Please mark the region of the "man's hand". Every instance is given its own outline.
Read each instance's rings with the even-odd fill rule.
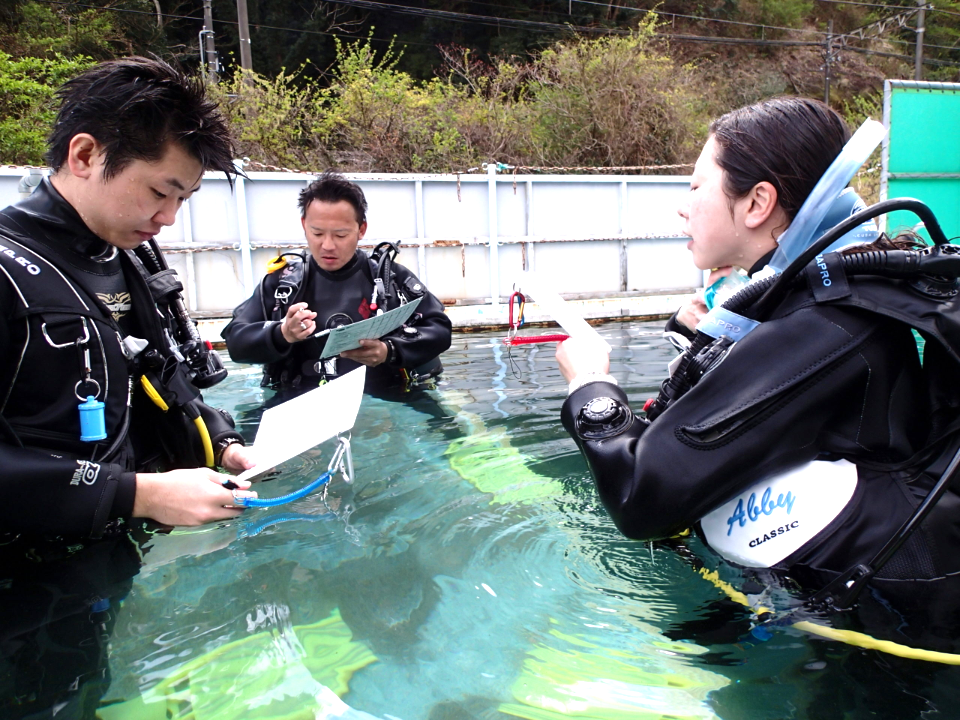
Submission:
[[[685,327],[694,333],[698,324],[708,312],[705,302],[700,292],[696,296],[686,303],[678,310],[676,318],[677,322]],[[708,287],[721,278],[729,275],[734,270],[729,265],[724,267],[716,268],[711,271],[706,281],[706,287]]]
[[[236,517],[245,509],[234,505],[234,494],[221,485],[227,480],[232,480],[243,489],[236,492],[255,497],[257,493],[246,491],[250,486],[249,481],[239,481],[206,468],[176,470],[164,473],[137,473],[136,478],[136,492],[132,516],[149,518],[166,525],[182,525],[193,526]]]
[[[388,350],[387,346],[383,341],[376,339],[361,339],[359,348],[340,353],[341,357],[358,362],[368,367],[375,367],[385,362],[388,356]]]
[[[609,374],[609,352],[599,343],[595,341],[586,341],[576,338],[568,338],[557,345],[556,357],[563,377],[569,382],[579,375],[588,373]]]
[[[285,317],[281,324],[281,334],[288,343],[293,344],[304,340],[316,332],[316,325],[315,320],[317,313],[309,310],[306,301],[289,306]]]
[[[221,466],[230,472],[239,473],[256,465],[253,450],[238,443],[234,443],[225,448],[221,457]]]

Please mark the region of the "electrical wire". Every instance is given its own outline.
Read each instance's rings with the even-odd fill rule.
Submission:
[[[615,10],[624,10],[645,13],[652,13],[660,16],[689,19],[707,22],[744,26],[752,28],[812,33],[826,36],[827,32],[811,29],[786,27],[722,19],[676,13],[652,9],[636,8],[610,4],[593,0],[573,0],[571,1],[580,4],[598,6]]]
[[[630,31],[613,29],[570,25],[436,10],[399,5],[389,5],[369,0],[325,0],[329,2],[366,9],[462,22],[476,22],[486,25],[536,28],[541,31],[568,31],[573,30],[598,34],[627,35]],[[657,37],[680,41],[722,45],[775,46],[792,47],[819,46],[823,43],[811,41],[775,40],[692,35],[681,33],[656,33]],[[297,28],[290,28],[251,23],[250,28],[264,29],[354,39],[360,39],[360,36]],[[154,12],[97,6],[60,0],[35,0],[46,4],[67,5],[116,12],[123,12],[158,16]],[[913,60],[912,56],[871,50],[845,45],[843,49],[866,55]],[[924,57],[923,64],[941,66],[960,67],[960,63]],[[163,17],[201,21],[199,17],[159,13]],[[435,47],[431,44],[402,40],[402,44]],[[238,25],[237,21],[217,20],[221,24]],[[924,45],[941,49],[956,50],[952,47]],[[369,38],[378,42],[394,42],[386,39]],[[757,28],[774,27],[755,24],[747,24]],[[838,2],[841,0],[817,0],[821,2]],[[891,8],[898,6],[875,5],[879,7]],[[576,0],[583,3],[588,0]]]
[[[249,28],[272,30],[335,37],[349,40],[366,39],[376,42],[390,43],[394,40],[372,37],[366,38],[356,35],[298,28],[281,27],[254,23],[248,23]],[[102,6],[73,2],[66,0],[32,0],[36,2],[46,4],[85,8],[110,12],[148,15],[155,18],[159,15],[155,12]],[[174,14],[161,12],[159,16],[170,19],[191,20],[203,23],[204,17]],[[402,41],[403,45],[415,45],[434,48],[435,44],[412,41]],[[238,26],[239,22],[231,20],[217,19],[215,23],[234,26]]]

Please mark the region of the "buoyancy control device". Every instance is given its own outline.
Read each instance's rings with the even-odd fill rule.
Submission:
[[[925,340],[923,361],[931,397],[943,398],[942,407],[934,407],[933,429],[921,451],[892,469],[924,468],[955,444],[960,434],[957,406],[960,390],[960,247],[950,244],[931,210],[919,200],[906,198],[883,201],[853,215],[826,232],[781,273],[749,284],[711,312],[698,325],[695,337],[678,360],[670,377],[663,381],[658,397],[646,403],[647,420],[653,422],[723,360],[732,347],[761,323],[769,319],[789,293],[806,285],[817,302],[829,302],[870,311],[905,323]],[[937,481],[912,514],[873,558],[844,572],[809,600],[807,606],[821,610],[837,610],[851,607],[866,584],[900,548],[938,502],[960,471],[960,450],[955,452]],[[934,244],[919,250],[877,250],[822,253],[836,240],[868,220],[899,209],[917,214]]]

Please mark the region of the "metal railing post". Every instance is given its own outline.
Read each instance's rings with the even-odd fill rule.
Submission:
[[[245,192],[245,183],[243,175],[237,175],[235,182],[235,196],[239,236],[239,247],[241,258],[241,273],[243,280],[245,296],[249,297],[253,292],[254,288],[248,214]],[[242,160],[235,160],[234,163],[238,170],[243,170]]]
[[[424,285],[428,284],[426,264],[426,251],[424,243],[426,237],[424,223],[424,206],[422,180],[418,179],[415,182],[415,214],[416,230],[418,242],[418,263],[419,269],[418,276]]]
[[[489,265],[491,303],[494,310],[499,308],[499,275],[498,252],[497,178],[497,162],[487,163],[488,187],[488,213],[489,235]]]
[[[188,311],[192,312],[196,312],[198,308],[198,300],[197,296],[198,290],[194,258],[194,252],[191,250],[186,250],[185,265],[187,288]],[[183,224],[184,243],[192,244],[194,240],[193,235],[192,220],[190,204],[189,198],[183,204],[181,210],[181,220]]]
[[[627,240],[625,234],[625,218],[628,189],[626,180],[620,182],[618,210],[618,232],[620,236],[619,249],[619,260],[620,266],[619,289],[622,292],[626,292],[628,285],[628,267]]]

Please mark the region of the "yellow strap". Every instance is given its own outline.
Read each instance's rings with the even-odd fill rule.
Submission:
[[[890,641],[880,640],[859,632],[832,628],[808,621],[800,621],[790,626],[799,630],[828,639],[863,648],[875,650],[903,658],[928,661],[951,665],[960,665],[960,655],[956,654],[914,648]],[[732,600],[752,609],[759,615],[771,611],[763,607],[752,608],[746,596],[724,581],[720,580],[717,572],[699,568],[700,574],[722,591]]]
[[[149,398],[164,412],[168,411],[169,407],[149,380],[146,375],[142,375],[140,380],[143,388]]]
[[[215,464],[215,457],[211,439],[207,428],[201,416],[198,415],[193,421],[200,435],[203,446],[205,459],[205,466],[213,468]]]

